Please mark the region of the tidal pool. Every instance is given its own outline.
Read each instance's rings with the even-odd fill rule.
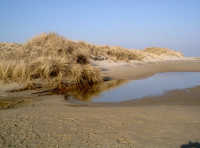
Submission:
[[[86,101],[95,102],[120,102],[129,100],[142,98],[148,96],[156,96],[161,95],[166,92],[173,90],[183,89],[190,88],[200,85],[200,73],[198,72],[171,72],[167,73],[160,73],[144,79],[128,81],[126,80],[118,80],[107,82],[106,82],[91,89],[83,89],[78,92],[72,94],[73,98],[77,98],[77,99]]]

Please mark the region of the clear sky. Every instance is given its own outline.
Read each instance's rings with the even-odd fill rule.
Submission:
[[[24,42],[34,36],[43,32],[56,32],[70,39],[77,40],[83,40],[91,43],[100,44],[104,44],[121,46],[129,48],[139,48],[139,49],[152,46],[165,47],[179,50],[185,54],[191,56],[200,56],[200,0],[0,0],[0,41]]]

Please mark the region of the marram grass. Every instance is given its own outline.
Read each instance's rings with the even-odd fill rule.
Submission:
[[[82,87],[86,85],[91,86],[102,81],[101,73],[98,69],[90,65],[89,62],[94,57],[100,56],[113,61],[117,61],[121,60],[125,61],[136,60],[145,60],[145,58],[156,58],[166,56],[182,57],[182,54],[178,52],[164,48],[148,48],[144,50],[130,50],[120,47],[101,46],[93,45],[83,42],[77,42],[69,40],[65,38],[54,33],[44,33],[35,37],[23,44],[13,43],[0,43],[0,80],[1,80],[7,83],[16,82],[27,85],[27,88],[43,87],[47,88],[56,87],[61,87],[72,84],[78,87]]]

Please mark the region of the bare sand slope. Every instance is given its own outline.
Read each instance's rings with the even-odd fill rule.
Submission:
[[[141,62],[119,63],[112,63],[107,61],[93,62],[93,64],[102,69],[103,69],[103,72],[104,76],[110,77],[113,79],[125,79],[132,80],[150,76],[156,73],[167,72],[200,72],[200,59],[198,58],[179,58],[177,59],[173,59],[157,61]]]

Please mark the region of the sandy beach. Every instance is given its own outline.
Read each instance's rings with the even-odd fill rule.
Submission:
[[[1,0],[0,5],[0,16],[1,20],[0,31],[0,148],[200,148],[200,22],[200,0],[129,0],[125,1],[99,0],[80,0],[76,1],[70,0],[53,1],[37,0],[33,1]]]
[[[55,96],[37,96],[35,95],[27,97],[30,92],[21,92],[18,97],[23,96],[26,103],[17,105],[15,108],[0,110],[0,147],[5,148],[13,147],[22,148],[33,148],[37,147],[46,148],[107,148],[158,148],[178,148],[190,142],[200,142],[200,92],[200,86],[184,90],[175,90],[159,96],[146,97],[139,100],[131,100],[126,102],[105,104],[103,103],[73,104],[65,100],[63,96],[53,95]],[[200,72],[200,60],[197,58],[184,58],[171,60],[146,62],[114,63],[109,63],[104,61],[91,63],[100,68],[101,68],[104,76],[114,79],[122,79],[131,80],[144,78],[160,72]]]
[[[113,79],[119,79],[132,80],[139,79],[151,76],[152,75],[157,73],[168,72],[200,72],[200,59],[198,58],[180,58],[174,59],[170,58],[167,60],[158,60],[143,62],[135,62],[135,61],[127,63],[125,62],[114,63],[106,61],[94,62],[93,60],[93,64],[102,69],[103,69],[103,72],[104,76],[109,77],[111,77]]]

